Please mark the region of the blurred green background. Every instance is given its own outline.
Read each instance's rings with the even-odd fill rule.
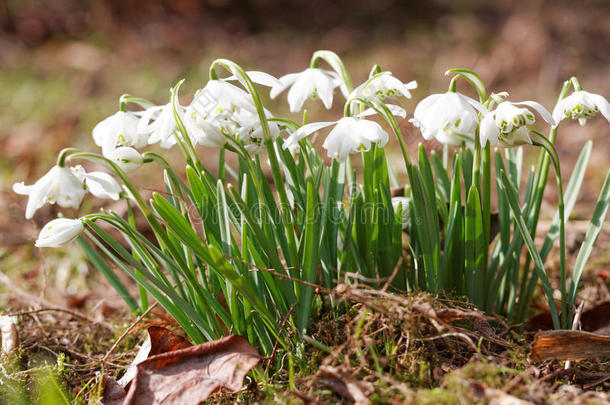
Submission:
[[[431,92],[445,92],[448,83],[442,72],[452,67],[466,67],[479,72],[491,91],[509,91],[513,101],[536,99],[552,110],[562,82],[576,74],[585,89],[610,98],[610,2],[606,0],[462,1],[359,1],[189,0],[4,0],[0,2],[0,194],[0,252],[2,271],[12,266],[27,266],[27,258],[42,254],[35,248],[18,255],[7,255],[32,243],[42,225],[57,214],[56,206],[42,208],[31,222],[23,219],[26,198],[14,194],[10,188],[15,181],[34,182],[53,165],[57,153],[67,145],[96,150],[90,135],[95,124],[118,109],[118,98],[123,92],[145,97],[161,104],[168,102],[169,88],[182,78],[187,78],[180,100],[187,104],[194,91],[205,83],[210,62],[219,57],[231,59],[248,69],[263,70],[276,76],[305,69],[314,50],[327,48],[341,55],[357,84],[364,80],[374,62],[405,81],[417,80],[420,86],[406,105],[410,114],[418,101]],[[573,123],[562,126],[557,146],[567,173],[586,138],[593,138],[595,145],[581,201],[581,211],[592,208],[608,166],[609,126],[600,116],[584,129]],[[334,110],[327,112],[314,102],[308,102],[310,120],[335,119],[341,112],[341,102],[336,100]],[[412,148],[422,140],[419,134],[406,120],[402,125]],[[269,106],[277,115],[287,114],[283,95]],[[201,150],[212,158],[216,152]],[[155,179],[143,185],[154,187]]]

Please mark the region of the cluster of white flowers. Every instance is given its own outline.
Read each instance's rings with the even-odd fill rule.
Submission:
[[[229,82],[236,80],[248,88],[243,78],[232,76],[226,79],[209,80],[203,88],[197,91],[191,103],[185,107],[178,102],[180,83],[170,91],[170,102],[159,106],[142,99],[125,96],[121,98],[120,110],[97,124],[92,133],[94,142],[101,147],[102,156],[113,162],[125,173],[135,170],[145,163],[139,149],[152,144],[168,149],[178,144],[201,145],[220,149],[228,145],[241,146],[249,153],[259,153],[265,149],[265,137],[278,138],[282,128],[269,111],[256,104],[251,93]],[[418,104],[410,121],[420,130],[425,139],[435,139],[443,144],[472,146],[478,133],[481,145],[510,147],[532,142],[529,127],[536,122],[532,109],[553,127],[566,118],[578,119],[582,124],[599,110],[610,122],[610,106],[605,98],[578,89],[558,102],[552,114],[535,101],[506,102],[507,93],[494,94],[487,100],[478,101],[457,92],[454,85],[447,93],[429,95]],[[411,97],[411,90],[418,88],[415,81],[405,83],[388,72],[374,68],[367,81],[350,91],[340,72],[311,67],[301,72],[288,74],[277,79],[263,72],[246,72],[251,81],[269,87],[272,100],[286,90],[289,108],[292,113],[300,112],[308,99],[319,99],[328,110],[332,106],[335,91],[338,87],[346,100],[346,115],[336,121],[308,123],[295,130],[283,142],[283,148],[297,149],[302,139],[321,129],[333,126],[323,144],[330,158],[343,162],[352,154],[370,150],[372,145],[383,147],[388,141],[388,134],[378,123],[365,118],[376,113],[373,109],[350,115],[356,106],[384,104],[392,115],[407,118],[404,108],[384,103],[387,97]],[[46,203],[77,209],[87,191],[97,197],[118,200],[123,188],[110,174],[102,172],[86,172],[81,166],[65,167],[63,160],[33,185],[14,184],[14,192],[29,196],[25,218],[32,218],[36,210]],[[71,240],[83,230],[83,221],[60,218],[50,222],[41,231],[36,246],[58,246]],[[396,199],[393,203],[395,210],[406,205],[408,200]],[[139,107],[135,112],[127,110],[128,103]],[[262,114],[267,118],[266,123],[261,123]]]

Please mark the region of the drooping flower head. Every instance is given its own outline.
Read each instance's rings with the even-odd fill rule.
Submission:
[[[381,100],[388,97],[396,97],[403,96],[407,98],[411,98],[410,90],[417,89],[417,81],[412,81],[408,83],[404,83],[400,80],[392,75],[392,73],[388,71],[384,71],[373,75],[365,82],[359,86],[349,95],[348,100],[358,98],[370,101],[377,100],[375,99]]]
[[[139,168],[143,163],[143,159],[139,152],[133,148],[129,147],[120,147],[115,149],[110,153],[108,154],[107,158],[114,162],[117,166],[127,173],[131,172]]]
[[[53,204],[57,203],[60,206],[66,208],[78,208],[86,192],[83,182],[73,174],[69,167],[54,166],[50,171],[41,178],[33,185],[27,186],[22,182],[14,184],[13,189],[15,193],[29,196],[28,202],[26,208],[26,218],[31,219],[36,211],[46,203]]]
[[[88,191],[95,196],[99,198],[104,198],[118,200],[122,189],[119,183],[109,174],[101,171],[87,172],[85,170],[82,166],[78,165],[71,168],[72,172],[85,186]]]
[[[349,154],[368,151],[372,144],[376,144],[380,147],[384,147],[388,140],[388,134],[376,122],[364,119],[362,117],[374,114],[374,111],[369,109],[356,117],[344,117],[337,121],[329,122],[321,122],[306,124],[291,134],[285,141],[283,145],[284,149],[296,147],[299,141],[305,137],[321,129],[331,126],[335,126],[328,135],[323,145],[327,150],[328,156],[340,162],[344,162],[348,158]],[[396,106],[389,105],[391,112],[396,115],[405,116],[406,114],[405,110]]]
[[[533,112],[527,108],[517,106],[522,105],[530,107],[537,111],[544,120],[551,125],[554,125],[554,121],[550,113],[539,103],[532,101],[525,101],[514,103],[506,101],[502,101],[498,105],[496,109],[486,114],[481,122],[480,131],[480,141],[482,146],[485,146],[488,140],[491,146],[495,146],[512,147],[532,142],[529,135],[530,130],[529,126],[535,123],[535,116]]]
[[[58,218],[51,221],[44,226],[40,232],[38,238],[35,243],[35,247],[62,247],[76,238],[84,229],[83,222],[79,219]]]
[[[427,97],[418,104],[414,112],[414,118],[410,119],[414,126],[418,127],[426,140],[434,138],[438,141],[444,144],[455,145],[460,145],[466,142],[472,142],[475,130],[478,124],[478,111],[486,113],[487,109],[480,103],[468,97],[456,92],[448,92],[440,94],[434,94]]]
[[[221,148],[231,140],[240,140],[245,144],[245,148],[254,153],[261,151],[263,142],[263,132],[256,107],[249,93],[225,80],[210,80],[203,89],[199,90],[190,106],[186,109],[185,124],[188,130],[193,133],[198,143],[207,146]],[[269,122],[271,136],[274,140],[279,135],[279,127],[274,122]],[[264,109],[266,117],[271,119],[272,115],[268,110]],[[266,83],[271,84],[268,77]]]
[[[136,114],[132,112],[118,111],[118,112],[98,123],[93,129],[92,134],[95,143],[102,148],[102,154],[105,156],[117,147],[124,146],[137,148],[145,146],[148,142],[148,134],[138,132],[138,127],[139,119]]]
[[[278,95],[289,87],[288,100],[290,111],[294,113],[301,111],[304,103],[308,98],[319,98],[323,103],[326,109],[330,109],[333,101],[333,95],[335,88],[342,86],[342,82],[338,75],[334,72],[317,68],[309,68],[299,73],[293,73],[282,76],[279,80],[279,84],[272,87],[270,95],[274,100]]]
[[[603,96],[595,94],[582,90],[578,90],[558,102],[553,111],[553,118],[558,125],[561,120],[568,118],[579,120],[580,125],[585,125],[587,119],[599,112],[610,122],[610,104]]]

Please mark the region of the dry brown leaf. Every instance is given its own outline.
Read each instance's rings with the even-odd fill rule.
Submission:
[[[126,393],[125,389],[118,383],[114,379],[107,375],[103,375],[101,383],[102,399],[102,405],[122,405],[125,399]]]
[[[129,367],[123,376],[118,382],[119,386],[126,387],[132,381],[136,373],[136,366],[151,356],[163,353],[177,350],[192,346],[192,344],[185,338],[176,334],[165,328],[156,326],[152,326],[147,329],[147,338],[141,347],[138,353]]]
[[[136,368],[136,374],[123,405],[150,405],[159,404],[188,405],[200,403],[207,399],[209,395],[223,387],[233,391],[239,390],[243,385],[243,381],[247,373],[260,361],[260,354],[241,336],[233,335],[222,339],[170,352],[162,353],[151,357],[139,364]]]
[[[606,336],[582,331],[555,330],[553,331],[544,331],[537,334],[533,343],[531,356],[533,360],[541,361],[549,359],[568,360],[578,360],[603,356],[610,356],[610,336]]]
[[[372,383],[363,381],[354,381],[351,377],[350,373],[343,367],[324,366],[319,367],[319,374],[317,378],[317,381],[327,386],[340,395],[353,401],[357,405],[366,405],[370,403],[368,397],[374,390]]]
[[[583,313],[581,319],[582,329],[588,331],[604,335],[610,334],[610,300],[599,304]]]

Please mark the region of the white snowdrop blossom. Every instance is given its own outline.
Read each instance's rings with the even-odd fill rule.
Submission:
[[[578,119],[580,125],[585,125],[587,119],[599,112],[610,122],[610,104],[603,96],[587,92],[588,91],[578,90],[558,102],[553,111],[553,117],[557,125],[562,120],[567,118]]]
[[[282,76],[278,79],[280,83],[271,88],[270,96],[273,100],[283,91],[290,87],[288,94],[288,102],[290,107],[290,111],[294,113],[301,111],[304,103],[309,98],[319,98],[327,109],[331,108],[333,100],[333,95],[335,88],[341,86],[343,92],[344,91],[341,80],[338,75],[334,72],[317,68],[309,68],[299,73],[293,73]]]
[[[186,111],[185,125],[188,131],[193,133],[196,140],[199,144],[212,147],[221,148],[231,139],[238,139],[245,143],[246,149],[253,152],[260,152],[263,148],[263,133],[256,108],[250,95],[245,91],[223,80],[210,80],[202,90],[198,91],[193,101]],[[271,138],[275,139],[279,134],[279,128],[277,124],[269,122]],[[273,116],[266,108],[265,113],[269,119]]]
[[[51,221],[44,226],[40,232],[38,238],[35,243],[35,247],[62,247],[76,238],[84,229],[83,222],[79,219],[58,218]]]
[[[137,148],[145,146],[148,142],[147,134],[137,132],[139,119],[133,112],[118,111],[118,112],[98,123],[93,129],[92,134],[95,143],[102,148],[102,154],[106,157],[115,147],[125,146]]]
[[[410,90],[417,89],[417,82],[413,81],[405,83],[393,76],[391,72],[387,71],[376,74],[359,86],[349,95],[348,100],[356,98],[360,98],[369,101],[377,99],[381,100],[387,97],[396,97],[403,96],[410,99],[411,95]]]
[[[87,190],[96,197],[107,199],[118,200],[122,189],[119,183],[115,179],[114,177],[107,173],[98,171],[90,172],[86,172],[82,166],[78,165],[71,168],[73,174],[85,184]]]
[[[382,147],[388,142],[388,134],[375,122],[354,117],[344,117],[335,122],[321,122],[304,125],[287,138],[283,145],[284,149],[294,147],[300,140],[318,130],[330,126],[335,125],[328,135],[323,146],[328,151],[328,156],[340,162],[344,162],[351,153],[361,152],[370,150],[371,144],[375,143]]]
[[[527,108],[517,106],[522,105],[530,107],[537,111],[550,125],[554,125],[554,121],[550,113],[543,106],[536,102],[532,101],[526,101],[514,103],[506,101],[499,103],[495,110],[490,112],[485,115],[481,122],[480,129],[480,142],[483,147],[488,141],[493,146],[513,147],[532,142],[529,135],[529,126],[535,123],[535,118],[534,113]]]
[[[402,229],[407,229],[410,225],[410,218],[408,208],[409,203],[410,205],[410,198],[401,196],[397,197],[392,197],[391,201],[393,208],[395,214],[399,214],[398,213],[399,208],[401,208],[401,217]]]
[[[55,204],[65,208],[78,208],[86,192],[82,181],[74,175],[70,169],[66,167],[55,166],[33,185],[27,186],[22,182],[14,184],[13,189],[17,194],[26,195],[30,196],[26,207],[26,218],[31,219],[36,211],[46,203]]]
[[[434,138],[441,143],[452,145],[460,145],[466,141],[472,142],[475,130],[478,124],[477,110],[487,114],[487,109],[480,103],[468,97],[456,92],[448,92],[440,94],[434,94],[427,97],[418,104],[414,112],[414,118],[410,119],[414,126],[418,127],[426,140]]]
[[[241,141],[245,143],[245,149],[252,153],[259,153],[266,149],[264,142],[264,135],[262,126],[257,115],[245,114],[247,115],[239,120],[241,126],[239,130],[239,134],[238,136]],[[268,122],[271,139],[275,140],[279,136],[280,128],[276,122]]]
[[[143,159],[139,152],[133,148],[129,147],[118,147],[108,154],[107,158],[114,162],[120,168],[127,173],[131,172],[139,168],[143,163]]]

